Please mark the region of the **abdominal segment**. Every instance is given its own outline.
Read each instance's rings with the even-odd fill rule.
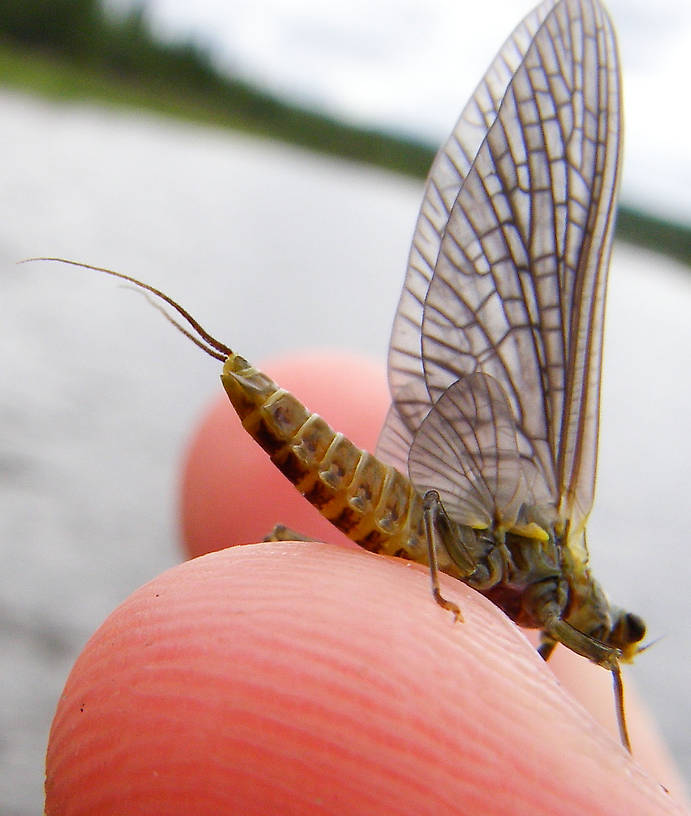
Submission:
[[[238,355],[231,353],[226,362],[220,379],[244,427],[269,455],[273,463],[324,516],[353,540],[368,550],[410,559],[427,564],[428,560],[422,513],[422,501],[410,481],[392,467],[384,464],[371,454],[357,447],[343,435],[334,431],[324,419],[308,410],[300,401]]]

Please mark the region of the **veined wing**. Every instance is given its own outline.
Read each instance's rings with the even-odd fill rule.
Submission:
[[[415,433],[431,406],[423,371],[421,339],[424,300],[437,262],[443,234],[458,193],[489,128],[496,119],[501,101],[539,26],[555,1],[546,0],[522,21],[506,41],[463,110],[449,138],[436,155],[427,178],[424,195],[413,236],[406,276],[391,334],[388,369],[392,406],[379,441],[376,455],[407,473],[408,453]]]
[[[596,463],[602,335],[607,267],[611,244],[621,128],[618,67],[612,26],[597,0],[561,0],[546,15],[508,85],[497,114],[463,182],[446,225],[434,271],[424,301],[422,323],[422,362],[428,402],[434,404],[455,380],[479,372],[498,380],[515,417],[520,458],[539,467],[542,484],[537,492],[549,495],[560,518],[579,528],[592,504]]]
[[[529,504],[539,518],[553,523],[554,515],[542,476],[534,462],[522,456],[518,446],[517,429],[512,409],[500,384],[494,377],[481,373],[466,375],[449,386],[425,418],[414,438],[409,457],[410,478],[421,493],[434,488],[439,494],[445,509],[451,517],[477,529],[497,527],[507,530],[528,519],[520,516],[525,504]]]

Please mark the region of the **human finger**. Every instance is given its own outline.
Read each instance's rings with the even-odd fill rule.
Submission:
[[[466,622],[458,625],[429,599],[427,571],[418,565],[326,544],[281,542],[229,548],[176,566],[137,591],[110,616],[85,647],[68,680],[53,723],[47,755],[46,811],[49,815],[194,813],[381,814],[559,814],[683,813],[682,809],[560,686],[517,629],[493,604],[463,585],[443,576],[443,591],[461,604]]]

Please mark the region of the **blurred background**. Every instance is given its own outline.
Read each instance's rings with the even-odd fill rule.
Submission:
[[[0,122],[0,541],[5,567],[0,576],[0,813],[21,816],[41,810],[44,752],[52,714],[70,667],[90,633],[133,589],[180,559],[176,515],[177,474],[189,431],[218,390],[218,367],[127,292],[86,271],[39,264],[16,267],[16,260],[46,253],[108,266],[145,279],[176,296],[209,330],[253,360],[316,344],[366,353],[383,363],[426,169],[478,80],[508,33],[533,4],[522,0],[397,0],[323,4],[308,0],[100,3],[95,0],[5,0],[0,11]],[[646,617],[652,637],[666,636],[629,671],[648,702],[682,769],[691,768],[687,697],[690,640],[688,586],[691,579],[685,528],[691,479],[688,413],[691,336],[691,160],[688,153],[691,8],[686,0],[613,0],[608,5],[618,33],[623,73],[626,129],[622,197],[609,294],[598,493],[589,536],[595,571],[616,601]]]

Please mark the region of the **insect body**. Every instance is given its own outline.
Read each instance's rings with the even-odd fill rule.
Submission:
[[[519,24],[492,63],[434,162],[427,181],[391,339],[389,373],[392,402],[376,454],[399,472],[375,468],[371,457],[349,450],[350,461],[337,463],[340,441],[314,457],[318,489],[312,484],[302,491],[349,535],[368,548],[427,562],[485,593],[519,624],[542,630],[541,654],[547,658],[558,641],[613,672],[622,740],[628,747],[619,662],[632,659],[646,630],[640,618],[613,607],[589,571],[584,526],[593,502],[597,449],[602,338],[606,282],[620,165],[621,121],[618,62],[613,27],[598,0],[546,0]],[[367,502],[363,501],[361,475],[367,472]],[[232,397],[227,363],[223,383]],[[332,483],[338,500],[323,488]],[[413,488],[399,477],[408,472]]]
[[[584,526],[593,501],[597,446],[601,356],[605,292],[620,163],[621,122],[617,57],[612,25],[598,0],[546,0],[519,24],[496,57],[432,165],[414,235],[407,273],[392,332],[388,370],[392,402],[375,457],[356,447],[238,355],[206,333],[188,313],[164,293],[120,273],[102,270],[139,285],[172,306],[194,329],[181,329],[208,353],[225,362],[221,380],[243,424],[291,481],[327,518],[366,549],[430,564],[436,600],[459,616],[458,608],[439,594],[438,569],[485,593],[518,624],[542,630],[541,655],[546,659],[558,642],[612,672],[622,741],[628,748],[619,662],[633,659],[646,630],[639,617],[612,607],[589,571]]]

